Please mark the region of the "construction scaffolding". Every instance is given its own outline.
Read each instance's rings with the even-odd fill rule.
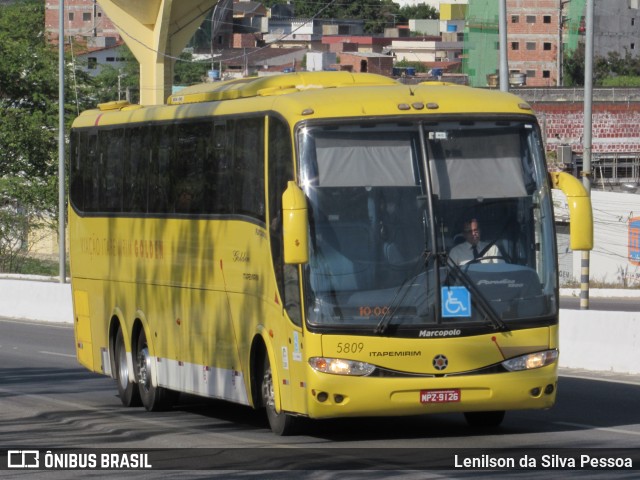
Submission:
[[[564,20],[565,22],[564,35],[566,47],[564,51],[566,56],[575,51],[578,46],[580,35],[584,30],[584,20],[586,0],[568,0],[568,15]],[[563,0],[564,4],[567,0]]]
[[[464,35],[463,61],[462,63],[463,73],[467,74],[469,79],[469,85],[476,87],[485,87],[494,77],[488,77],[496,74],[498,68],[499,46],[499,2],[492,0],[469,0],[466,19]]]
[[[498,77],[499,47],[499,8],[500,2],[495,0],[469,0],[466,16],[462,65],[463,72],[468,76],[470,85],[476,87],[497,86]],[[558,0],[558,17],[562,13],[564,56],[571,55],[578,46],[580,35],[584,28],[584,16],[586,0]],[[521,8],[514,8],[513,3],[507,0],[507,20],[512,12],[521,11]],[[534,7],[534,1],[527,4],[531,12]]]

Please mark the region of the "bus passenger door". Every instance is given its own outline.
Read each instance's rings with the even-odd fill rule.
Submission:
[[[285,366],[284,375],[288,383],[288,388],[281,388],[282,406],[285,410],[300,412],[306,412],[306,389],[305,370],[304,339],[302,327],[302,317],[300,297],[299,269],[297,265],[284,265],[284,308],[283,314],[286,325],[285,331],[287,332],[286,344],[282,349],[282,359]],[[287,389],[289,393],[286,396]]]

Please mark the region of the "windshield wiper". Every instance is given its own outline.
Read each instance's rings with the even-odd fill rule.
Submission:
[[[454,262],[448,255],[444,254],[446,258],[445,263],[449,268],[453,278],[463,284],[472,294],[473,302],[477,304],[484,315],[489,321],[495,330],[502,331],[510,331],[506,324],[495,311],[479,289],[466,272],[461,269],[459,265]]]
[[[387,330],[394,318],[397,310],[409,291],[408,286],[411,280],[415,279],[419,274],[419,269],[407,276],[400,285],[396,291],[389,308],[386,311],[374,329],[374,334],[383,335]],[[424,256],[424,261],[417,264],[420,265],[425,265],[425,270],[433,254],[426,250],[422,255]]]

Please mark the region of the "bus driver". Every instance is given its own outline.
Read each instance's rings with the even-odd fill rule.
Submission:
[[[475,260],[482,263],[503,263],[502,256],[499,250],[495,244],[487,248],[488,242],[481,242],[481,233],[478,220],[474,218],[465,222],[463,226],[463,230],[465,242],[453,247],[449,254],[450,258],[458,265],[463,265]]]

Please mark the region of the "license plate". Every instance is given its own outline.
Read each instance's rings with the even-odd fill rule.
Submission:
[[[461,397],[460,390],[458,389],[448,389],[446,390],[424,390],[420,391],[420,402],[424,404],[435,403],[440,403],[459,402]]]

